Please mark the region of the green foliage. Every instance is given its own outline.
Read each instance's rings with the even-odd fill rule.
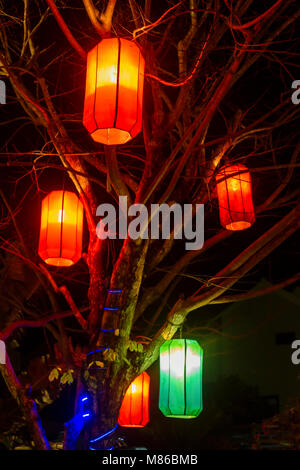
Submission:
[[[103,355],[107,361],[112,362],[113,362],[117,361],[118,357],[116,352],[112,349],[106,349],[103,353]]]
[[[129,351],[133,352],[137,352],[142,353],[144,349],[142,344],[135,341],[129,340],[128,343],[128,347]]]
[[[53,368],[50,373],[48,377],[49,381],[51,382],[59,378],[59,370],[57,368]]]
[[[63,384],[72,384],[74,380],[74,376],[73,375],[74,371],[73,369],[69,369],[67,372],[63,373],[63,374],[60,379],[60,383]]]
[[[101,368],[104,368],[104,363],[100,361],[92,361],[92,362],[88,364],[88,369],[89,369],[94,365]]]

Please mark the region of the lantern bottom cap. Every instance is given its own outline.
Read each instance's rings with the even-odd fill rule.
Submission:
[[[58,267],[68,267],[74,264],[73,260],[68,259],[64,258],[48,258],[44,260],[46,264]]]
[[[235,231],[243,230],[248,228],[251,227],[252,223],[245,221],[235,221],[237,222],[232,222],[229,224],[227,224],[225,228],[228,230]]]
[[[133,428],[142,428],[146,426],[146,424],[142,425],[130,425],[120,424],[120,423],[118,424],[122,427]]]
[[[98,129],[91,134],[91,138],[92,137],[94,141],[105,144],[106,145],[115,145],[124,144],[130,140],[132,139],[132,138],[131,134],[127,131],[115,128],[109,128],[105,129]]]
[[[200,413],[196,415],[179,415],[167,414],[163,413],[165,417],[170,418],[175,418],[186,419],[190,419],[197,418],[198,417]]]

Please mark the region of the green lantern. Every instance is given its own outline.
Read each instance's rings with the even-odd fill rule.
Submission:
[[[177,339],[172,340],[168,340],[160,347],[160,378],[159,407],[161,411],[166,417],[185,418],[195,418],[200,414],[203,408],[202,399],[202,381],[203,359],[203,350],[196,340]]]

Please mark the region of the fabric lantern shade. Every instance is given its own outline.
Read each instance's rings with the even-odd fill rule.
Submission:
[[[203,359],[203,350],[196,340],[175,339],[173,340],[168,340],[160,347],[160,378],[159,401],[159,407],[161,411],[166,417],[183,418],[195,418],[200,414],[203,408],[202,399],[202,381]]]
[[[251,177],[247,167],[241,164],[237,164],[221,168],[216,177],[220,219],[222,226],[228,230],[232,230],[234,231],[247,229],[254,223],[255,219],[252,197],[252,190]]]
[[[150,377],[145,371],[134,380],[128,388],[124,397],[121,407],[118,421],[120,426],[127,427],[143,427],[149,422],[149,399]]]
[[[83,206],[76,194],[68,191],[53,191],[43,199],[42,203],[41,224],[40,228],[39,247],[38,251],[39,255],[47,264],[60,267],[70,266],[75,263],[81,258],[82,246],[83,216]]]
[[[95,141],[108,145],[114,145],[123,144],[135,137],[142,129],[142,110],[145,61],[138,46],[133,42],[125,39],[115,38],[108,38],[103,40],[88,53],[83,121],[84,125]]]

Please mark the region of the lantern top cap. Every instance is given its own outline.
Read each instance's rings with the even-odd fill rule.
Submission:
[[[55,193],[59,193],[72,194],[77,196],[76,192],[63,189],[61,190],[53,190],[48,193],[48,195],[51,194]]]
[[[217,175],[222,172],[232,172],[245,171],[249,171],[248,167],[245,165],[241,163],[233,163],[231,164],[226,164],[219,169]]]
[[[169,347],[173,344],[175,347],[176,345],[178,346],[182,344],[187,343],[187,345],[195,346],[201,350],[203,351],[203,349],[200,345],[198,341],[193,339],[176,338],[174,339],[167,340],[161,345],[160,349],[164,349]]]
[[[99,46],[104,42],[113,42],[111,43],[118,41],[129,43],[140,49],[140,44],[134,39],[127,38],[123,37],[116,36],[114,37],[104,37],[93,47],[98,47]],[[92,48],[89,52],[94,49],[95,48]]]
[[[241,174],[246,176],[246,180],[250,178],[250,172],[247,166],[244,165],[240,163],[234,163],[231,165],[225,165],[219,169],[215,177],[217,181],[221,179],[225,179],[233,177],[238,177],[240,173]]]

